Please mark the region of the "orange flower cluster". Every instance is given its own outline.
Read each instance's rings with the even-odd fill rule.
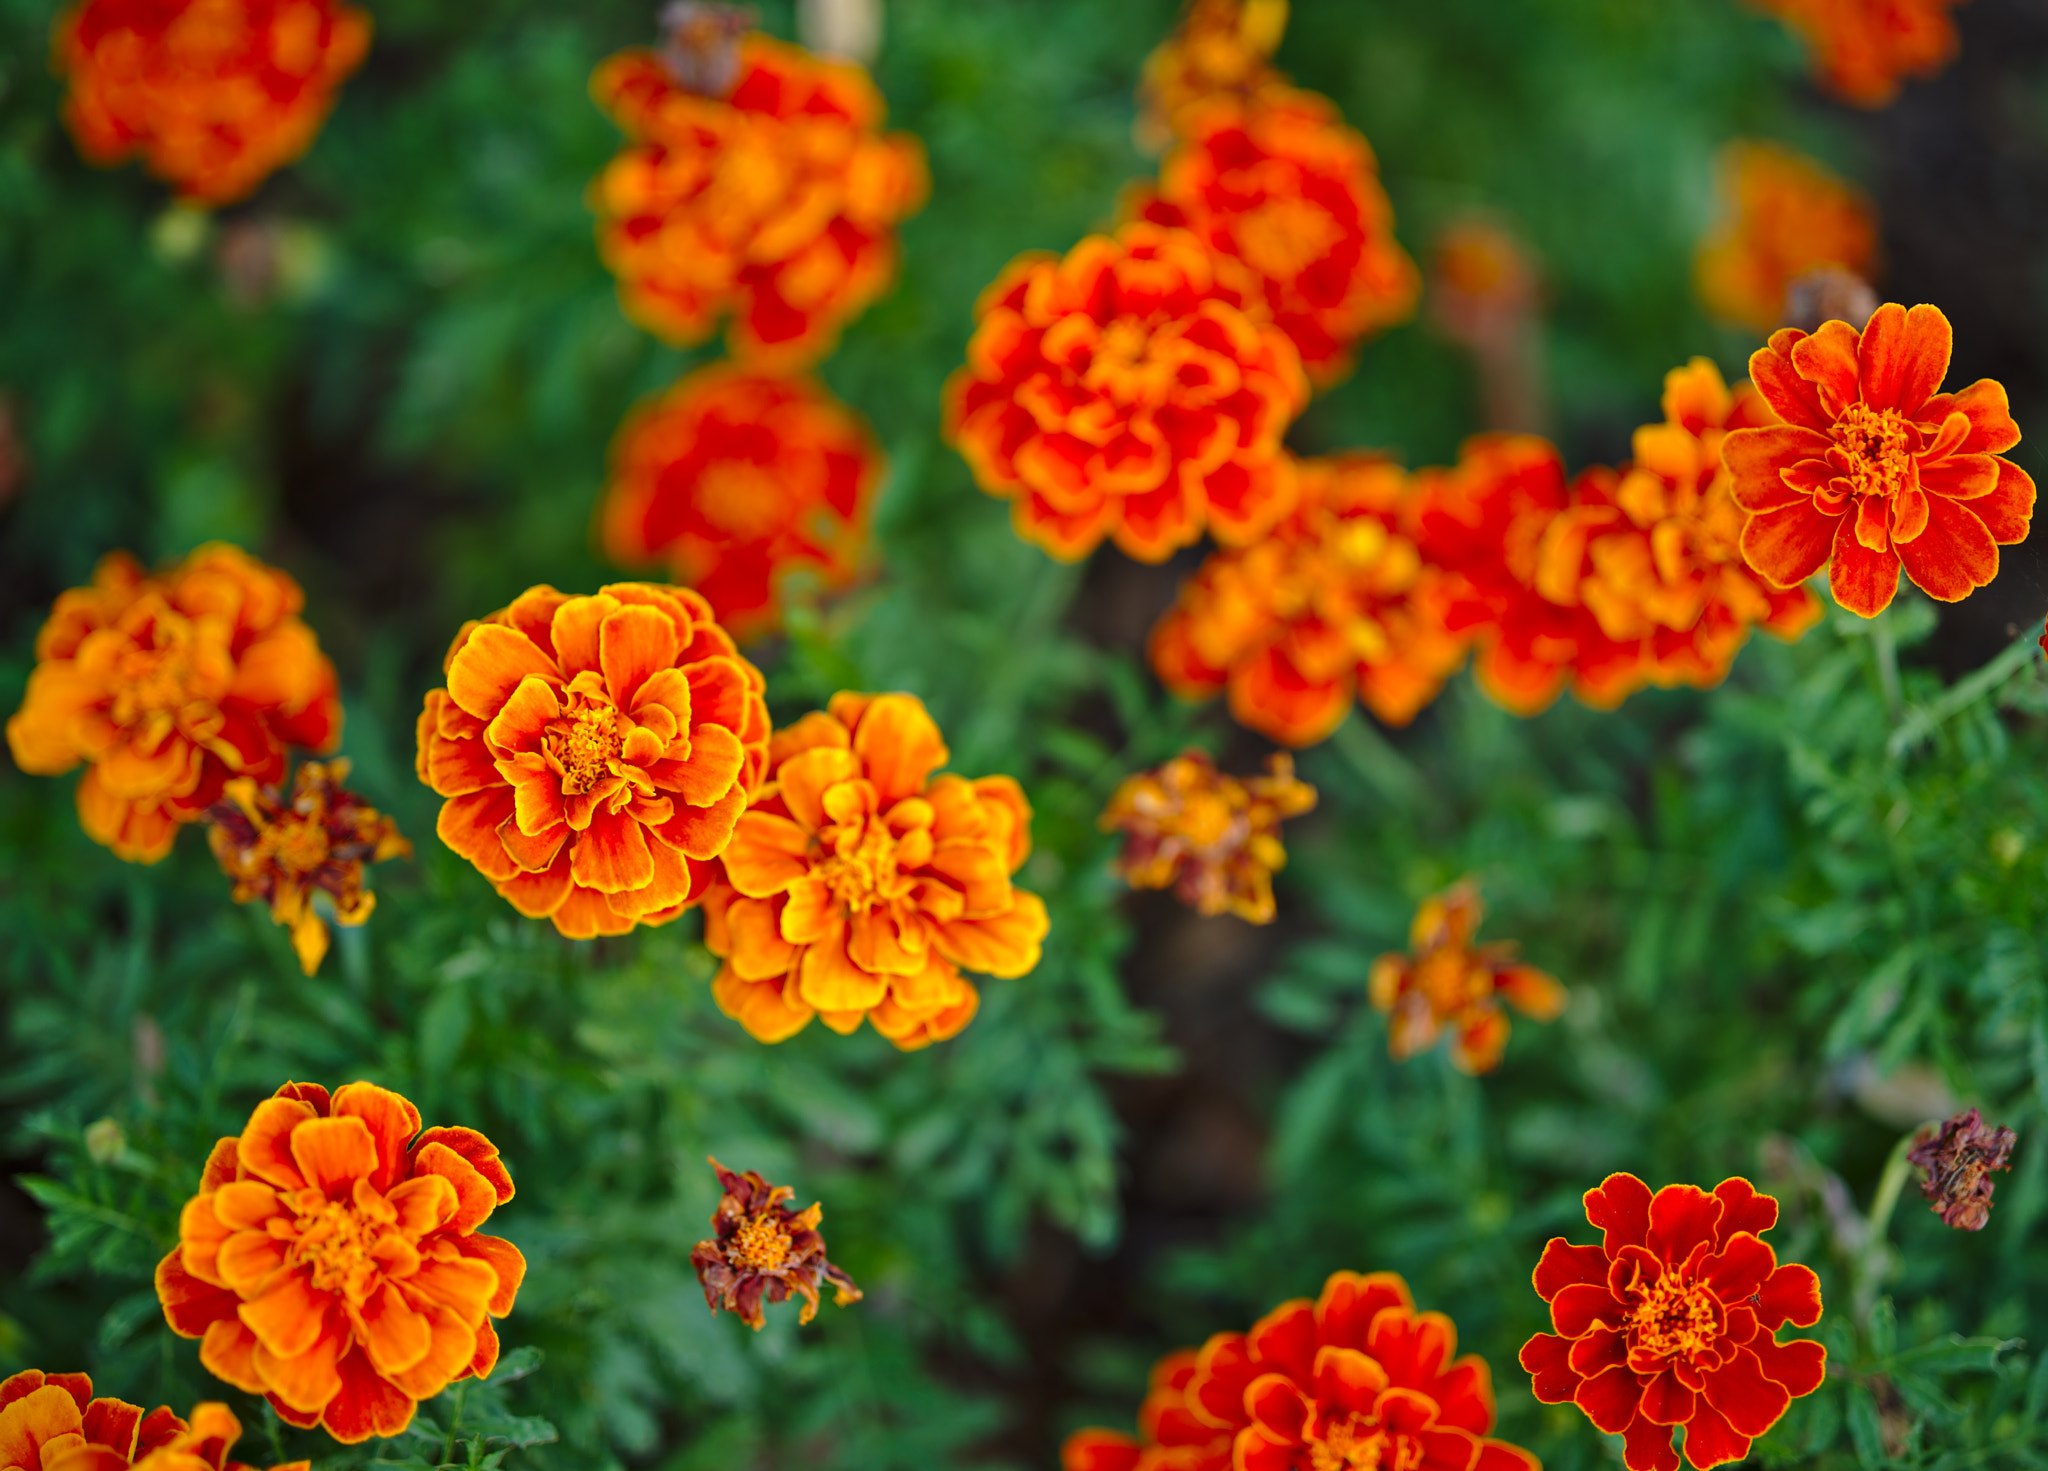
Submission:
[[[1451,1037],[1450,1058],[1460,1071],[1475,1075],[1492,1071],[1501,1059],[1510,1029],[1503,1001],[1538,1021],[1551,1021],[1561,1014],[1568,998],[1564,987],[1544,971],[1516,961],[1514,943],[1473,944],[1484,910],[1477,886],[1467,879],[1424,901],[1411,921],[1410,952],[1379,955],[1369,973],[1369,997],[1375,1009],[1389,1016],[1389,1052],[1398,1062],[1433,1047],[1447,1029]]]
[[[48,1374],[31,1368],[0,1382],[0,1465],[11,1471],[211,1471],[254,1471],[243,1463],[225,1460],[241,1433],[240,1423],[224,1404],[206,1401],[196,1406],[189,1422],[163,1405],[145,1414],[140,1407],[111,1397],[94,1397],[90,1376],[83,1373]],[[307,1471],[311,1463],[303,1460],[273,1467],[270,1471]]]
[[[1140,145],[1153,153],[1162,150],[1180,131],[1179,123],[1189,111],[1217,98],[1253,96],[1285,81],[1269,60],[1282,39],[1288,16],[1288,0],[1187,0],[1177,29],[1146,58],[1138,87],[1141,113],[1136,131]]]
[[[1202,699],[1228,688],[1230,710],[1239,722],[1285,744],[1303,746],[1322,740],[1341,723],[1355,696],[1389,725],[1407,724],[1466,656],[1466,639],[1448,632],[1445,575],[1424,562],[1404,526],[1411,482],[1398,466],[1376,456],[1356,454],[1298,462],[1299,504],[1266,537],[1250,546],[1211,554],[1150,637],[1150,659],[1163,684],[1182,698]]]
[[[225,544],[208,544],[159,574],[148,574],[124,552],[102,558],[91,585],[62,593],[37,639],[37,660],[21,709],[7,722],[7,740],[17,765],[30,774],[55,775],[87,763],[76,792],[85,832],[126,860],[154,863],[169,853],[179,825],[200,819],[235,776],[272,784],[284,778],[288,746],[330,753],[338,743],[342,718],[335,671],[298,615],[304,597],[292,578]]]
[[[179,1244],[157,1265],[156,1288],[170,1325],[180,1336],[201,1339],[200,1361],[211,1373],[250,1393],[262,1394],[286,1422],[306,1429],[319,1424],[343,1444],[396,1435],[410,1425],[416,1406],[457,1380],[490,1375],[500,1346],[491,1318],[509,1314],[526,1270],[516,1246],[476,1230],[515,1190],[496,1148],[474,1129],[441,1126],[422,1132],[419,1110],[398,1094],[358,1081],[332,1094],[317,1084],[288,1083],[255,1110],[242,1134],[218,1141],[179,1222]]]
[[[778,1043],[820,1016],[835,1032],[850,1033],[865,1019],[900,1048],[917,1049],[959,1033],[977,1010],[978,994],[961,969],[1014,979],[1036,967],[1049,922],[1043,901],[1011,883],[1030,851],[1030,806],[1010,777],[933,776],[949,757],[940,732],[920,701],[907,694],[870,695],[841,692],[828,705],[773,736],[767,781],[739,821],[705,901],[706,945],[725,961],[713,985],[716,1002],[759,1040]]]
[[[708,602],[719,621],[741,639],[772,631],[781,621],[781,586],[793,573],[813,576],[825,588],[841,588],[854,579],[866,541],[871,503],[883,470],[884,459],[861,420],[812,381],[715,366],[690,375],[629,418],[614,442],[611,477],[599,514],[603,544],[611,558],[630,565],[663,559]]]
[[[366,55],[372,26],[366,13],[335,0],[81,0],[59,18],[54,36],[56,64],[70,81],[64,116],[82,152],[95,164],[114,165],[139,152],[152,172],[176,186],[184,197],[208,204],[227,204],[252,192],[272,171],[304,154],[323,124],[338,86]]]
[[[1314,808],[1316,790],[1294,778],[1292,757],[1278,753],[1268,757],[1268,776],[1240,779],[1219,773],[1206,753],[1192,749],[1156,768],[1135,774],[1121,784],[1100,818],[1102,830],[1123,832],[1127,838],[1115,871],[1135,889],[1174,887],[1179,898],[1207,916],[1231,912],[1254,924],[1269,923],[1276,914],[1271,878],[1287,861],[1278,830],[1281,821]]]
[[[1864,107],[1881,107],[1893,101],[1907,76],[1932,76],[1953,60],[1959,44],[1951,9],[1963,0],[1753,0],[1807,41],[1820,81],[1845,100]]]
[[[849,1276],[827,1259],[825,1242],[818,1229],[823,1205],[816,1203],[799,1213],[783,1203],[794,1196],[793,1186],[772,1186],[757,1172],[734,1173],[711,1159],[723,1193],[711,1220],[717,1235],[694,1246],[690,1258],[714,1315],[722,1306],[758,1332],[765,1324],[765,1306],[783,1302],[793,1293],[803,1299],[798,1325],[808,1324],[818,1311],[820,1283],[829,1283],[835,1290],[835,1305],[845,1306],[864,1296]]]
[[[1877,224],[1869,199],[1809,158],[1769,141],[1743,140],[1726,146],[1719,162],[1725,218],[1701,244],[1695,264],[1698,294],[1711,312],[1767,334],[1784,321],[1788,288],[1800,275],[1820,267],[1838,267],[1866,280],[1872,276],[1877,252]]]
[[[1062,1448],[1062,1471],[1342,1471],[1346,1468],[1397,1468],[1401,1471],[1541,1471],[1537,1458],[1519,1447],[1490,1437],[1496,1413],[1487,1363],[1476,1355],[1456,1356],[1456,1327],[1439,1312],[1418,1313],[1404,1280],[1394,1273],[1333,1273],[1318,1299],[1283,1302],[1246,1333],[1217,1334],[1198,1351],[1173,1354],[1157,1367],[1140,1419],[1141,1439],[1095,1428],[1075,1433]]]

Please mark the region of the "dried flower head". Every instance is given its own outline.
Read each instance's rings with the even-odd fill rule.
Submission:
[[[1241,779],[1219,773],[1207,753],[1192,749],[1154,769],[1135,774],[1122,782],[1100,818],[1100,827],[1127,835],[1115,870],[1131,887],[1151,890],[1173,886],[1180,900],[1208,916],[1229,912],[1257,925],[1271,922],[1276,911],[1271,878],[1287,861],[1279,833],[1281,820],[1312,810],[1316,801],[1315,789],[1295,779],[1292,756],[1277,752],[1267,759],[1268,776]]]
[[[1953,59],[1959,44],[1951,9],[1963,0],[1752,0],[1761,8],[1775,15],[1808,44],[1818,79],[1844,100],[1874,109],[1891,103],[1907,76],[1933,76]]]
[[[820,1283],[832,1284],[838,1307],[859,1301],[864,1296],[849,1276],[826,1259],[826,1243],[818,1230],[823,1208],[818,1202],[798,1213],[784,1203],[795,1195],[792,1186],[773,1186],[755,1171],[736,1174],[711,1158],[723,1195],[711,1219],[717,1236],[696,1244],[690,1257],[712,1312],[727,1309],[758,1332],[765,1324],[765,1306],[783,1302],[794,1293],[803,1299],[798,1324],[808,1324],[818,1311]]]
[[[1139,84],[1140,116],[1134,130],[1139,146],[1148,152],[1161,152],[1173,141],[1187,112],[1217,98],[1249,97],[1286,80],[1269,61],[1283,37],[1288,17],[1288,0],[1186,0],[1176,30],[1145,59]]]
[[[254,1471],[243,1463],[225,1460],[241,1433],[240,1423],[224,1404],[205,1401],[194,1408],[189,1422],[163,1405],[145,1414],[139,1406],[108,1397],[94,1398],[88,1374],[49,1374],[30,1368],[0,1382],[0,1464],[12,1471],[209,1471]],[[274,1466],[270,1471],[308,1471],[309,1461]]]
[[[1870,283],[1855,273],[1837,266],[1818,266],[1800,273],[1787,284],[1781,324],[1812,334],[1829,320],[1842,320],[1861,331],[1881,303]]]
[[[1368,994],[1375,1009],[1389,1016],[1389,1052],[1398,1061],[1431,1048],[1447,1030],[1451,1038],[1450,1059],[1459,1070],[1475,1075],[1491,1071],[1500,1061],[1510,1029],[1502,1001],[1538,1021],[1551,1021],[1561,1014],[1568,999],[1565,988],[1544,971],[1515,961],[1515,943],[1473,944],[1484,910],[1476,883],[1466,879],[1423,901],[1411,924],[1410,953],[1384,953],[1372,963]]]
[[[725,98],[740,76],[740,39],[756,23],[753,11],[747,7],[696,0],[670,0],[657,17],[665,35],[657,54],[678,87],[702,97]]]
[[[1719,172],[1724,218],[1701,244],[1694,268],[1700,297],[1712,313],[1767,334],[1783,322],[1789,286],[1804,273],[1827,266],[1868,279],[1876,263],[1878,222],[1868,198],[1806,156],[1777,144],[1758,140],[1739,140],[1722,150]]]
[[[1926,1172],[1919,1185],[1923,1195],[1948,1226],[1964,1230],[1981,1230],[1988,1223],[1993,1191],[1992,1171],[2006,1170],[2018,1135],[2009,1126],[1985,1127],[1978,1109],[1973,1107],[1923,1134],[1908,1154],[1908,1161]]]

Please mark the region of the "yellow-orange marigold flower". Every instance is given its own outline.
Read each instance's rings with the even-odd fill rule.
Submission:
[[[1182,588],[1178,601],[1152,632],[1149,651],[1153,667],[1167,687],[1184,698],[1204,699],[1228,687],[1231,712],[1244,725],[1291,746],[1312,745],[1337,728],[1356,697],[1388,724],[1405,725],[1436,693],[1465,656],[1467,640],[1446,630],[1444,576],[1426,563],[1400,527],[1409,479],[1399,467],[1375,455],[1356,454],[1298,462],[1299,503],[1266,537],[1248,547],[1215,552]]]
[[[1249,96],[1284,82],[1282,74],[1269,63],[1283,36],[1288,17],[1288,0],[1187,0],[1175,31],[1145,58],[1138,89],[1141,112],[1135,131],[1140,146],[1151,152],[1162,151],[1178,132],[1178,124],[1189,110],[1218,97]]]
[[[760,672],[740,655],[702,597],[687,589],[623,582],[574,598],[543,585],[458,632],[444,663],[448,686],[429,692],[417,729],[419,778],[446,800],[436,830],[449,847],[472,862],[523,915],[550,918],[566,937],[585,938],[670,921],[701,898],[737,819],[764,776],[770,727]]]
[[[1375,959],[1369,977],[1369,998],[1376,1009],[1389,1016],[1389,1052],[1398,1061],[1433,1047],[1445,1031],[1450,1032],[1450,1059],[1459,1070],[1477,1075],[1498,1066],[1510,1029],[1502,1001],[1541,1022],[1560,1016],[1568,999],[1564,988],[1547,973],[1516,961],[1514,943],[1473,944],[1484,910],[1477,886],[1467,879],[1424,901],[1412,921],[1409,953],[1390,952]]]
[[[1819,80],[1844,100],[1874,109],[1891,103],[1907,76],[1933,76],[1953,59],[1959,44],[1951,9],[1963,0],[1752,0],[1761,8],[1773,14],[1808,43]]]
[[[111,1397],[94,1397],[90,1377],[84,1373],[50,1374],[30,1368],[0,1382],[0,1466],[10,1471],[211,1471],[254,1471],[243,1463],[225,1461],[240,1434],[240,1424],[223,1403],[207,1402],[195,1406],[189,1423],[164,1405],[145,1414],[140,1407]],[[310,1463],[304,1460],[274,1467],[270,1471],[307,1471]]]
[[[899,1047],[909,1050],[957,1035],[978,1008],[978,994],[961,969],[1010,979],[1035,968],[1049,923],[1043,901],[1010,880],[1029,854],[1031,809],[1017,781],[1006,776],[933,775],[949,758],[938,727],[915,696],[840,692],[827,707],[774,734],[768,779],[739,823],[705,903],[706,944],[725,961],[713,985],[718,1005],[764,1043],[785,1040],[819,1015],[832,1030],[850,1034],[864,1018]]]
[[[1266,776],[1241,779],[1218,772],[1207,753],[1193,748],[1155,768],[1129,776],[1119,787],[1099,820],[1103,830],[1125,833],[1126,841],[1115,871],[1135,889],[1174,887],[1179,898],[1205,915],[1233,913],[1252,923],[1265,924],[1276,916],[1272,877],[1287,861],[1278,830],[1281,820],[1309,811],[1316,804],[1316,790],[1294,777],[1292,756],[1277,752],[1268,758]]]
[[[803,1299],[798,1325],[808,1324],[818,1311],[820,1284],[831,1284],[838,1307],[859,1301],[863,1295],[847,1273],[826,1259],[826,1244],[818,1228],[823,1212],[819,1202],[800,1212],[784,1203],[794,1196],[793,1186],[771,1186],[758,1172],[733,1173],[714,1159],[709,1160],[721,1183],[721,1199],[711,1219],[716,1235],[695,1245],[690,1257],[710,1309],[731,1311],[757,1332],[765,1326],[765,1306],[783,1302],[793,1293]]]
[[[1868,198],[1804,155],[1769,141],[1741,140],[1726,146],[1720,158],[1720,184],[1724,219],[1702,243],[1695,263],[1698,293],[1711,312],[1768,334],[1785,320],[1788,286],[1802,274],[1821,267],[1838,267],[1866,280],[1872,275],[1877,251],[1877,223]]]
[[[397,1434],[410,1425],[417,1403],[457,1380],[490,1375],[500,1346],[491,1319],[511,1312],[526,1266],[516,1246],[476,1230],[515,1190],[497,1150],[480,1132],[455,1126],[422,1130],[418,1109],[396,1093],[359,1081],[332,1094],[317,1084],[289,1083],[256,1108],[241,1135],[218,1141],[180,1218],[179,1243],[158,1265],[155,1285],[173,1331],[201,1341],[200,1360],[210,1372],[247,1392],[264,1395],[283,1420],[303,1428],[320,1425],[344,1444]]]
[[[179,824],[197,820],[220,798],[230,777],[281,781],[288,745],[329,753],[339,741],[341,715],[335,671],[298,614],[304,600],[296,581],[228,544],[206,544],[159,574],[147,574],[124,552],[102,558],[91,585],[62,593],[37,638],[37,660],[23,704],[6,726],[15,763],[31,774],[56,775],[86,762],[76,795],[86,833],[131,861],[156,862],[169,853]]]
[[[844,587],[855,577],[867,539],[870,509],[885,459],[859,417],[812,381],[715,366],[691,375],[629,417],[613,446],[611,479],[598,516],[607,554],[631,565],[666,559],[677,577],[704,596],[721,623],[742,639],[770,631],[781,623],[780,585],[792,575],[809,575],[826,588]]]
[[[311,145],[332,105],[335,89],[366,55],[372,26],[367,13],[334,0],[80,0],[61,15],[54,35],[56,66],[70,79],[64,117],[82,152],[94,163],[112,166],[139,152],[149,169],[195,201],[223,205],[251,192],[275,169],[296,159]]]

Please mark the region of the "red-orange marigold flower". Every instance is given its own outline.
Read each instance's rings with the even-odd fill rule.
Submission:
[[[765,1307],[785,1301],[793,1292],[803,1299],[798,1325],[808,1324],[818,1311],[820,1283],[829,1283],[835,1289],[835,1305],[845,1306],[864,1296],[849,1275],[826,1259],[826,1244],[818,1228],[823,1212],[819,1202],[800,1212],[783,1203],[794,1196],[793,1186],[772,1186],[757,1172],[734,1173],[710,1159],[723,1193],[711,1220],[717,1236],[697,1243],[690,1258],[712,1312],[725,1308],[758,1332],[765,1324]]]
[[[1720,184],[1725,218],[1702,243],[1695,264],[1698,293],[1711,312],[1767,334],[1785,320],[1788,287],[1799,276],[1818,267],[1840,267],[1863,279],[1871,278],[1877,250],[1877,223],[1868,199],[1808,157],[1769,141],[1743,140],[1727,145],[1720,159]]]
[[[1216,1334],[1195,1354],[1170,1355],[1155,1372],[1136,1440],[1105,1430],[1081,1430],[1063,1447],[1063,1471],[1339,1471],[1353,1467],[1408,1471],[1541,1471],[1530,1452],[1488,1436],[1496,1419],[1488,1365],[1476,1355],[1456,1356],[1456,1327],[1440,1312],[1417,1313],[1405,1282],[1396,1273],[1333,1273],[1314,1304],[1303,1298],[1282,1304],[1245,1334]]]
[[[1516,961],[1514,943],[1473,944],[1484,910],[1477,886],[1467,879],[1423,901],[1411,923],[1410,953],[1384,953],[1372,963],[1368,994],[1375,1009],[1389,1016],[1389,1052],[1399,1061],[1433,1047],[1446,1029],[1451,1035],[1450,1059],[1459,1070],[1475,1075],[1491,1071],[1500,1061],[1510,1029],[1502,1000],[1536,1020],[1549,1022],[1561,1014],[1568,999],[1565,988],[1544,971]]]
[[[1985,378],[1956,393],[1939,392],[1951,361],[1952,329],[1938,307],[1881,306],[1861,332],[1842,321],[1827,322],[1814,334],[1782,328],[1750,360],[1752,381],[1783,423],[1732,431],[1722,445],[1736,502],[1751,515],[1741,534],[1741,549],[1749,564],[1777,587],[1793,587],[1826,566],[1837,603],[1870,618],[1893,601],[1901,565],[1915,584],[1937,600],[1957,601],[1992,581],[1999,568],[1998,546],[2018,543],[2027,535],[2036,493],[2030,476],[2001,455],[2021,440],[2001,384]]]
[[[1533,1274],[1535,1289],[1548,1305],[1555,1333],[1537,1333],[1519,1354],[1541,1403],[1575,1402],[1601,1432],[1624,1435],[1624,1458],[1631,1471],[1678,1471],[1672,1427],[1685,1426],[1685,1458],[1700,1471],[1745,1458],[1752,1442],[1778,1421],[1793,1399],[1816,1391],[1825,1377],[1826,1348],[1810,1340],[1776,1341],[1784,1323],[1810,1328],[1823,1313],[1818,1278],[1804,1265],[1778,1263],[1774,1250],[1759,1238],[1777,1222],[1778,1202],[1739,1177],[1725,1180],[1710,1194],[1692,1185],[1670,1185],[1654,1194],[1636,1176],[1616,1172],[1584,1197],[1589,1222],[1605,1232],[1597,1248],[1551,1238]]]
[[[1242,545],[1259,537],[1294,505],[1293,465],[1280,438],[1309,395],[1296,348],[1270,320],[1242,265],[1187,232],[1134,222],[1110,237],[1091,235],[1061,259],[1041,252],[1019,256],[982,295],[967,363],[947,384],[945,428],[989,493],[1012,498],[1017,534],[1065,560],[1082,558],[1108,534],[1132,557],[1159,562],[1209,529],[1225,544]]]
[[[320,1425],[344,1444],[398,1434],[410,1424],[416,1406],[457,1380],[490,1375],[500,1346],[491,1318],[509,1314],[525,1272],[524,1256],[510,1242],[476,1232],[495,1208],[514,1197],[513,1183],[494,1145],[474,1130],[452,1126],[422,1130],[418,1109],[396,1093],[357,1081],[331,1095],[317,1084],[289,1083],[256,1108],[241,1135],[218,1141],[180,1218],[179,1243],[158,1265],[155,1284],[171,1328],[181,1336],[201,1339],[200,1360],[210,1372],[247,1392],[264,1395],[283,1420],[303,1428]]]
[[[295,580],[226,544],[206,544],[160,574],[147,574],[124,552],[102,558],[91,585],[61,594],[36,640],[37,660],[22,707],[7,723],[7,742],[22,771],[50,776],[87,762],[76,793],[85,832],[129,861],[156,862],[169,853],[179,824],[198,820],[237,775],[263,783],[282,780],[288,745],[329,753],[338,743],[342,718],[335,671],[298,615],[304,599]]]
[[[551,918],[563,935],[579,939],[667,922],[701,899],[741,812],[764,777],[770,726],[760,672],[740,655],[701,597],[687,589],[624,582],[575,598],[543,585],[457,634],[444,663],[448,685],[429,692],[417,729],[419,778],[446,800],[436,830],[449,847],[473,863],[523,915]]]
[[[1313,745],[1338,727],[1356,696],[1387,724],[1404,725],[1431,700],[1465,656],[1467,640],[1446,630],[1444,576],[1426,564],[1400,526],[1409,479],[1399,467],[1375,455],[1355,454],[1298,462],[1299,504],[1266,537],[1248,547],[1215,552],[1181,589],[1178,602],[1153,630],[1149,651],[1153,667],[1167,687],[1184,698],[1202,699],[1228,688],[1231,712],[1245,726],[1291,746]]]
[[[110,1397],[94,1397],[90,1377],[84,1373],[50,1374],[30,1368],[0,1382],[0,1465],[11,1471],[161,1471],[254,1471],[242,1463],[224,1459],[240,1435],[241,1426],[225,1405],[210,1401],[195,1406],[189,1423],[164,1405],[145,1414],[141,1407]],[[274,1467],[271,1471],[307,1471],[310,1463],[304,1460]]]
[[[599,514],[603,542],[609,556],[628,565],[666,559],[677,577],[703,595],[721,623],[742,639],[770,631],[781,623],[781,583],[794,573],[812,576],[825,588],[842,588],[854,578],[866,543],[872,499],[885,463],[861,419],[812,381],[715,366],[693,374],[630,416],[613,445],[611,479]]]
[[[1948,64],[1958,49],[1958,38],[1950,9],[1962,0],[1753,0],[1802,37],[1812,51],[1815,68],[1824,84],[1844,99],[1864,107],[1881,107],[1893,101],[1907,76],[1932,76]]]
[[[1138,88],[1141,112],[1135,131],[1140,146],[1153,153],[1167,147],[1188,111],[1218,97],[1250,96],[1283,83],[1282,74],[1269,63],[1284,34],[1289,9],[1287,0],[1187,0],[1175,31],[1145,59]]]
[[[1125,833],[1126,843],[1116,865],[1117,874],[1135,889],[1174,887],[1179,898],[1206,916],[1230,912],[1256,925],[1271,922],[1276,910],[1271,878],[1287,861],[1279,830],[1281,821],[1314,808],[1316,790],[1295,778],[1292,757],[1280,752],[1268,757],[1268,775],[1241,779],[1218,772],[1206,752],[1191,749],[1156,768],[1134,774],[1121,783],[1100,818],[1101,829]]]
[[[1044,903],[1010,881],[1029,853],[1031,808],[1013,778],[932,775],[949,757],[939,731],[920,701],[908,694],[867,695],[841,691],[828,706],[774,735],[768,780],[738,824],[705,904],[707,946],[725,962],[713,984],[717,1003],[762,1042],[781,1042],[819,1015],[835,1032],[850,1033],[865,1019],[906,1051],[952,1037],[972,1019],[979,997],[961,969],[1012,979],[1035,967],[1049,923]]]
[[[95,164],[114,165],[139,152],[150,170],[196,201],[222,205],[247,195],[275,169],[296,159],[311,145],[332,105],[335,89],[366,55],[372,27],[367,13],[334,0],[83,0],[62,14],[55,31],[56,66],[70,79],[64,117],[82,152]]]

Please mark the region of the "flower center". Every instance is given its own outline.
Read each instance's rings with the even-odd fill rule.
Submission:
[[[1317,1434],[1312,1433],[1307,1445],[1305,1471],[1413,1471],[1423,1461],[1423,1447],[1415,1438],[1389,1431],[1376,1416],[1352,1414]]]
[[[1632,1351],[1655,1358],[1695,1354],[1710,1346],[1721,1333],[1714,1295],[1704,1283],[1687,1282],[1674,1273],[1662,1277],[1643,1292],[1628,1318],[1627,1328]]]
[[[1240,256],[1258,273],[1271,280],[1292,281],[1338,242],[1342,232],[1326,210],[1302,198],[1285,196],[1266,200],[1236,222],[1234,233]]]
[[[260,841],[259,851],[278,867],[294,874],[308,874],[321,867],[330,857],[331,843],[324,823],[316,818],[283,816],[267,827]]]
[[[607,703],[574,710],[564,719],[554,722],[546,733],[543,746],[560,770],[562,793],[571,796],[586,793],[615,772],[624,739],[618,712]]]
[[[113,719],[122,727],[139,722],[152,714],[175,713],[202,696],[201,683],[192,657],[193,629],[188,620],[167,611],[158,613],[154,621],[155,647],[134,644],[121,654],[117,667],[120,686],[114,696]]]
[[[316,1189],[301,1195],[301,1213],[295,1223],[295,1239],[288,1252],[289,1262],[311,1268],[311,1284],[316,1290],[340,1295],[353,1304],[363,1304],[383,1274],[373,1251],[390,1223],[366,1218],[354,1203],[329,1201]]]
[[[792,1237],[772,1212],[762,1212],[748,1217],[739,1227],[724,1249],[728,1263],[744,1271],[765,1272],[781,1268],[788,1260],[793,1249]]]
[[[703,519],[736,541],[758,541],[766,538],[781,526],[786,518],[784,487],[769,470],[748,460],[718,460],[706,466],[698,478],[694,500]]]
[[[850,912],[860,912],[894,898],[900,885],[897,863],[897,840],[880,821],[868,820],[858,826],[850,825],[827,837],[834,854],[819,864],[817,870],[833,897]]]
[[[1894,410],[1876,410],[1858,402],[1849,406],[1835,424],[1834,436],[1855,495],[1889,496],[1906,487],[1910,475],[1915,436],[1906,420]]]

